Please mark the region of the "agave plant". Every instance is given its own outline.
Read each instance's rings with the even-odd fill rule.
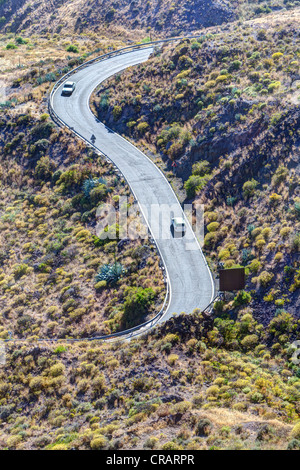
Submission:
[[[86,197],[89,197],[92,190],[100,184],[107,184],[106,180],[100,177],[101,178],[88,178],[83,184],[83,190]]]
[[[126,272],[125,268],[121,264],[116,262],[117,263],[111,264],[106,264],[101,267],[99,272],[98,273],[95,278],[95,282],[105,281],[109,284],[115,284]]]

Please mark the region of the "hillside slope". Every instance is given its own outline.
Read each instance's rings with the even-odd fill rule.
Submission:
[[[0,242],[0,338],[56,337],[89,337],[96,333],[106,334],[135,325],[157,313],[163,303],[166,291],[159,257],[152,243],[126,238],[120,239],[117,225],[109,225],[107,229],[115,230],[116,239],[99,239],[100,234],[97,230],[97,207],[104,203],[113,204],[118,212],[118,201],[120,196],[127,196],[130,207],[134,200],[125,181],[114,173],[112,165],[88,148],[68,131],[57,128],[51,121],[47,112],[47,96],[53,80],[57,80],[62,69],[66,71],[74,63],[66,58],[68,54],[57,45],[42,41],[29,51],[24,43],[16,50],[5,49],[3,60],[7,68],[6,73],[1,76],[5,81],[6,100],[0,103],[1,116],[0,121]],[[122,266],[122,276],[112,276],[116,262]],[[22,68],[13,59],[15,51],[22,53]],[[41,60],[47,49],[51,59]],[[137,220],[133,214],[129,220]],[[96,278],[98,272],[101,278]]]
[[[52,345],[41,343],[37,346],[29,344],[7,345],[7,365],[0,369],[0,447],[10,449],[42,449],[61,450],[74,449],[113,450],[156,449],[171,450],[230,449],[234,450],[253,449],[300,449],[299,417],[300,369],[292,364],[289,343],[299,332],[299,326],[290,317],[282,315],[266,329],[256,323],[245,309],[237,323],[217,320],[202,316],[197,312],[193,315],[174,318],[143,339],[124,343],[84,343],[68,344],[63,342]]]
[[[146,65],[124,72],[100,87],[95,104],[99,119],[139,144],[166,172],[181,197],[194,201],[195,209],[200,202],[205,205],[206,237],[203,245],[216,270],[220,261],[226,267],[245,265],[247,273],[247,295],[243,301],[251,304],[261,321],[268,322],[281,307],[299,316],[299,229],[300,225],[299,162],[299,126],[300,120],[299,97],[299,10],[295,10],[292,15],[275,15],[271,18],[231,27],[225,32],[205,35],[198,40],[184,41],[176,46],[166,46],[156,52]],[[238,300],[225,307],[231,310]]]
[[[159,310],[166,293],[158,254],[152,244],[124,239],[102,244],[95,231],[97,205],[106,202],[117,204],[120,196],[127,195],[133,203],[129,188],[106,161],[65,130],[55,127],[47,114],[47,98],[55,80],[91,56],[122,46],[127,41],[113,41],[111,35],[122,34],[122,39],[145,37],[146,29],[129,37],[128,27],[142,28],[142,15],[128,12],[126,17],[114,3],[77,0],[54,1],[0,0],[1,46],[0,157],[0,340],[6,340],[6,363],[0,367],[0,449],[186,450],[211,449],[300,449],[300,367],[294,361],[292,343],[299,338],[299,235],[299,91],[297,79],[299,60],[299,19],[295,10],[249,24],[226,26],[226,32],[209,31],[198,41],[188,41],[161,50],[144,66],[127,71],[104,86],[94,100],[100,116],[143,148],[166,172],[179,196],[205,205],[206,253],[215,269],[220,260],[225,266],[246,265],[248,290],[217,304],[211,316],[197,310],[190,315],[177,315],[139,340],[106,343],[82,340],[99,332],[108,333],[144,319]],[[191,21],[183,7],[205,2],[173,2],[180,6],[158,32],[166,2],[160,1],[151,15],[156,34],[177,31],[181,21]],[[266,11],[266,5],[290,8],[294,2],[272,1],[260,2],[237,2],[256,15]],[[106,275],[101,268],[119,263],[126,269],[121,279],[96,280],[96,274]],[[102,22],[99,8],[117,10]],[[227,13],[237,3],[218,2]],[[146,3],[134,2],[142,13],[146,15]],[[125,11],[130,2],[118,2]],[[82,339],[71,343],[66,338]],[[105,39],[98,32],[105,29]]]
[[[267,0],[262,4],[259,0],[250,3],[246,0],[241,1],[215,0],[164,0],[160,1],[152,0],[145,2],[141,0],[121,0],[117,2],[113,2],[106,0],[91,0],[87,2],[83,0],[53,0],[49,1],[41,0],[36,1],[22,0],[1,0],[0,5],[0,26],[5,31],[19,32],[26,29],[32,33],[47,32],[57,33],[102,31],[108,29],[112,32],[121,32],[126,35],[129,30],[135,30],[143,34],[147,33],[152,35],[189,33],[201,28],[220,24],[242,18],[247,18],[268,13],[280,9],[289,9],[299,4],[299,0],[295,0],[288,3],[282,0]]]

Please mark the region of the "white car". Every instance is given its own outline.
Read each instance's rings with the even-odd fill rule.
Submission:
[[[66,82],[64,85],[62,92],[63,95],[70,96],[74,91],[76,87],[76,84],[73,82]]]
[[[185,220],[181,217],[174,217],[176,218],[172,218],[172,226],[174,230],[175,233],[181,233],[181,234],[185,233],[186,229]]]

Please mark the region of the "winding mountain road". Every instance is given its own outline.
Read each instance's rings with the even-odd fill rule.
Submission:
[[[90,65],[76,72],[68,80],[76,81],[76,89],[72,96],[66,97],[61,95],[63,84],[56,90],[52,97],[52,107],[61,120],[107,156],[119,169],[129,184],[141,208],[152,235],[156,242],[165,266],[169,285],[169,302],[163,316],[159,321],[165,321],[171,317],[173,313],[190,313],[196,308],[205,309],[212,300],[214,293],[214,285],[212,276],[198,242],[189,224],[187,224],[186,236],[182,238],[175,238],[170,235],[170,216],[167,212],[166,204],[171,206],[175,216],[183,216],[182,208],[172,188],[163,174],[148,157],[121,136],[109,129],[94,116],[89,106],[89,100],[93,91],[100,83],[124,69],[145,62],[153,51],[151,47],[124,53]],[[150,217],[152,207],[158,207],[162,209],[162,217]]]

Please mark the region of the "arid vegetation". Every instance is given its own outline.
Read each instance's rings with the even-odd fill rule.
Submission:
[[[292,348],[288,345],[299,333],[299,324],[291,316],[281,315],[265,329],[255,321],[246,307],[236,322],[205,317],[198,312],[191,316],[181,316],[173,319],[143,339],[126,343],[103,344],[96,342],[41,344],[37,346],[23,343],[8,346],[7,366],[0,371],[0,391],[1,447],[12,449],[111,449],[162,449],[167,450],[194,449],[280,449],[299,450],[299,398],[300,388],[299,369],[291,363]]]
[[[118,209],[119,196],[127,196],[130,204],[135,202],[126,183],[115,174],[111,165],[66,131],[57,129],[47,114],[47,103],[44,98],[52,83],[58,76],[52,61],[45,61],[38,64],[9,70],[5,75],[6,97],[2,104],[2,113],[0,125],[1,141],[1,171],[0,236],[1,240],[0,303],[1,308],[0,327],[0,337],[5,340],[10,334],[15,338],[38,337],[89,337],[94,334],[107,334],[140,323],[158,312],[165,296],[165,286],[156,249],[151,242],[120,240],[118,227],[107,227],[107,231],[116,233],[117,239],[102,240],[96,232],[96,211],[100,204],[107,203]],[[122,275],[110,282],[110,278],[99,279],[99,273],[108,265],[114,270],[117,265],[122,266]],[[59,58],[61,68],[74,66],[72,59]],[[128,309],[128,305],[132,306],[132,314]]]
[[[141,0],[120,0],[112,2],[108,0],[54,0],[50,3],[45,0],[5,0],[0,3],[0,27],[3,31],[18,33],[24,30],[34,33],[58,33],[65,32],[86,34],[92,31],[122,37],[141,39],[146,35],[158,37],[169,35],[189,34],[193,31],[238,20],[245,20],[256,17],[264,17],[278,11],[290,11],[299,5],[299,0],[266,0],[262,1],[234,0],[230,1],[226,0],[160,0],[159,2],[152,0],[145,2]]]
[[[136,1],[78,0],[54,1],[0,0],[0,340],[6,340],[6,364],[0,367],[0,449],[102,450],[135,449],[192,450],[207,449],[277,449],[300,450],[300,368],[292,358],[300,332],[299,305],[300,270],[299,257],[300,194],[299,189],[299,0],[231,1]],[[125,238],[103,241],[96,232],[97,208],[107,202],[117,209],[120,196],[128,196],[131,207],[135,201],[128,187],[104,158],[52,122],[48,114],[47,99],[52,86],[60,76],[86,60],[129,43],[199,30],[201,37],[156,49],[148,63],[119,74],[96,91],[92,104],[101,119],[143,149],[166,174],[182,202],[188,200],[205,206],[205,254],[215,274],[220,262],[224,267],[246,266],[247,288],[215,303],[212,314],[197,311],[175,316],[139,339],[123,342],[88,341],[96,334],[106,334],[136,325],[160,311],[166,292],[159,256],[153,243]],[[121,234],[117,224],[104,228]]]
[[[103,84],[97,94],[95,106],[100,119],[135,142],[164,170],[181,198],[193,199],[195,208],[201,203],[205,206],[206,235],[203,247],[215,270],[220,262],[226,267],[245,266],[247,274],[247,292],[241,301],[254,307],[256,317],[266,324],[281,309],[299,315],[299,162],[299,103],[300,94],[297,79],[299,71],[299,32],[297,28],[299,17],[295,12],[295,18],[274,16],[271,22],[252,22],[239,26],[230,26],[226,32],[204,35],[199,39],[183,41],[175,47],[169,45],[157,50],[148,63],[127,71]],[[231,302],[217,307],[230,313],[240,303],[232,298]]]

